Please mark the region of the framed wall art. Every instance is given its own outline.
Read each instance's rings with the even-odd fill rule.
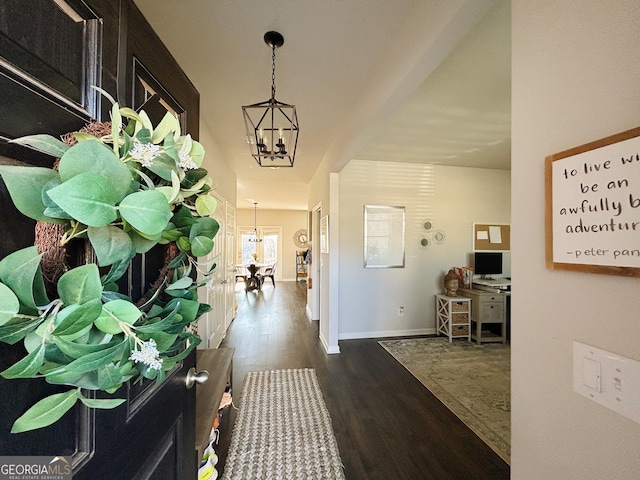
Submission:
[[[546,215],[546,262],[547,268],[640,277],[640,128],[636,128],[545,157]]]
[[[405,259],[404,251],[405,221],[405,207],[369,205],[364,205],[364,268],[403,268]]]
[[[326,215],[321,218],[320,233],[320,253],[329,253],[329,230],[328,215]]]

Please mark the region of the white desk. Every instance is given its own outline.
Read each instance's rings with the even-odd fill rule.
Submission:
[[[507,338],[506,325],[506,312],[507,306],[505,294],[482,290],[476,288],[472,289],[459,289],[458,292],[466,297],[471,298],[471,338],[479,344],[489,342],[495,342],[506,343]],[[491,324],[499,326],[500,334],[494,333],[487,328]]]

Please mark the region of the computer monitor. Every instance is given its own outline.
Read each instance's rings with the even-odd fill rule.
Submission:
[[[502,274],[502,252],[475,252],[474,259],[474,274],[480,275],[483,278],[491,278],[491,275],[498,275]]]

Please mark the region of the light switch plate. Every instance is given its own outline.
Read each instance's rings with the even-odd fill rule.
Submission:
[[[640,424],[640,362],[588,345],[575,341],[573,341],[573,391],[635,421]]]

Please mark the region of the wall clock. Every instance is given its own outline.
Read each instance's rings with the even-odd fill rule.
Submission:
[[[300,229],[294,233],[293,239],[295,244],[298,248],[305,248],[307,247],[308,237],[306,229]]]

